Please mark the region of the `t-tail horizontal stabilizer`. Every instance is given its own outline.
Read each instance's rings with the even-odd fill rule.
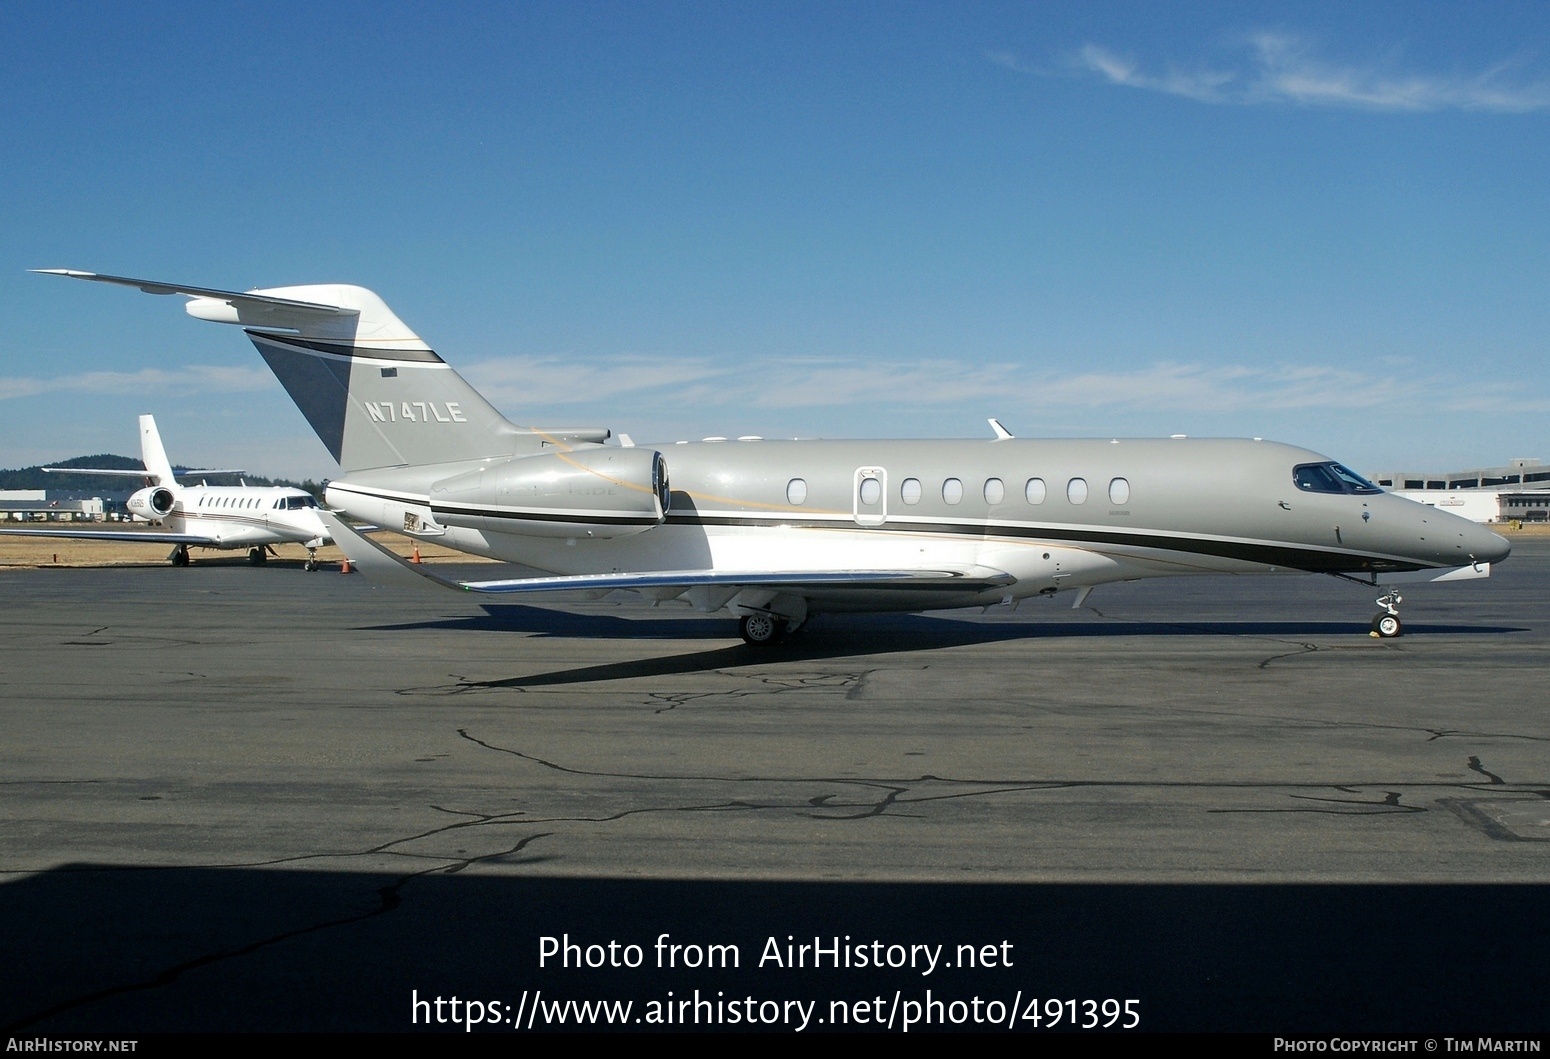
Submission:
[[[330,453],[346,472],[375,468],[434,464],[538,453],[546,443],[600,442],[609,436],[607,430],[542,432],[513,425],[454,371],[371,290],[347,284],[316,284],[233,291],[64,269],[48,269],[43,273],[131,288],[158,295],[181,295],[190,299],[185,310],[197,319],[241,326]]]

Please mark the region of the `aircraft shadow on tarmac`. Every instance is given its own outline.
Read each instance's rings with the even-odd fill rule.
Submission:
[[[972,622],[920,614],[818,616],[783,644],[758,650],[769,657],[815,650],[828,657],[823,641],[844,645],[843,654],[872,648],[891,651],[1042,638],[1179,636],[1248,636],[1280,638],[1303,636],[1366,636],[1370,629],[1364,621],[1274,621],[1258,620],[1156,621],[1123,619]],[[581,613],[521,605],[483,605],[484,614],[372,626],[379,630],[442,629],[473,632],[510,632],[568,638],[660,640],[732,639],[736,636],[734,620],[723,617],[625,617],[611,614]],[[1529,631],[1523,627],[1419,622],[1406,624],[1406,635],[1493,635]]]
[[[1543,885],[1011,884],[657,880],[528,876],[471,872],[416,860],[401,873],[279,870],[251,866],[138,868],[69,864],[0,884],[0,933],[8,957],[0,971],[0,1028],[11,1034],[132,1036],[149,1032],[360,1031],[463,1030],[412,1002],[454,996],[519,1007],[533,989],[554,1000],[632,999],[631,1025],[671,991],[679,997],[813,1000],[826,1029],[837,1020],[829,1002],[902,994],[922,1017],[929,987],[948,1018],[968,1018],[948,1002],[997,999],[1004,1014],[1018,995],[1138,999],[1141,1031],[1409,1034],[1439,1024],[1459,1036],[1540,1034],[1546,1027],[1539,967],[1550,923],[1550,889]],[[770,965],[770,952],[786,957],[786,938],[825,944],[942,943],[944,962],[927,977],[920,968],[872,969]],[[671,942],[738,946],[737,966],[658,969],[655,942],[663,934]],[[639,969],[576,967],[587,944],[640,945]],[[578,943],[571,967],[538,967],[540,937]],[[957,946],[966,942],[988,965],[968,967]]]
[[[753,649],[741,643],[655,658],[636,659],[469,684],[480,688],[533,687],[694,673],[761,664],[815,661],[1022,640],[1127,637],[1223,636],[1291,640],[1332,637],[1365,637],[1369,630],[1364,623],[1323,621],[1198,621],[1176,622],[1104,620],[973,622],[916,614],[821,617],[813,620],[797,635],[777,645]],[[610,614],[580,613],[520,605],[485,605],[484,614],[373,627],[380,630],[438,629],[469,632],[500,632],[580,639],[721,641],[734,635],[734,624],[726,618],[628,618]],[[1419,623],[1406,629],[1409,635],[1492,635],[1528,631],[1515,627]]]

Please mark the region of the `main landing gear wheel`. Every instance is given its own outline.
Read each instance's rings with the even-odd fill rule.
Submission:
[[[169,562],[176,567],[186,567],[190,565],[190,558],[188,550],[186,546],[180,546],[175,548],[169,557]]]
[[[254,547],[249,549],[247,558],[250,565],[263,565],[267,559],[267,553],[263,547]]]
[[[784,637],[787,623],[771,615],[763,613],[756,613],[743,616],[739,625],[741,636],[750,646],[768,646],[777,643]]]
[[[1402,635],[1402,624],[1397,614],[1381,613],[1374,618],[1371,625],[1373,634],[1381,638],[1394,638]]]

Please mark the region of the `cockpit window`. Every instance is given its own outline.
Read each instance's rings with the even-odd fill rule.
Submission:
[[[304,496],[293,496],[284,498],[284,505],[286,509],[293,510],[317,507],[316,499],[310,495]]]
[[[1358,474],[1337,463],[1326,463],[1297,465],[1293,471],[1293,479],[1298,488],[1304,491],[1321,493],[1366,495],[1381,493],[1380,489]]]

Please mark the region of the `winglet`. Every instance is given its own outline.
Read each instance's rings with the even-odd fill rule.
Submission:
[[[987,421],[995,433],[997,440],[1004,440],[1011,439],[1015,436],[996,418],[990,418]]]

